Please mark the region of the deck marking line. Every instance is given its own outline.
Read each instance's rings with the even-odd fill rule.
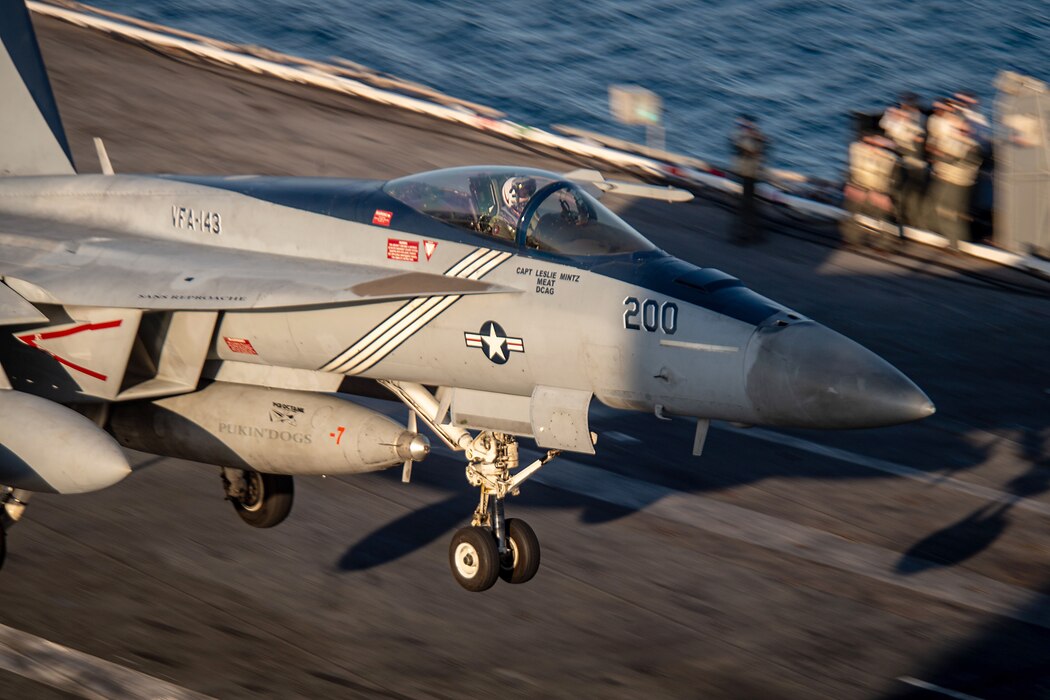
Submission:
[[[948,689],[922,680],[907,676],[903,676],[896,679],[899,681],[908,685],[950,697],[956,700],[982,700],[975,696]]]
[[[209,697],[142,673],[58,644],[0,623],[0,668],[23,677],[90,700],[108,700],[115,698],[135,700],[214,700]]]

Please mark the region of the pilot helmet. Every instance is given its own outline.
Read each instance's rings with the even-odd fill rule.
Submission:
[[[529,177],[512,177],[507,179],[502,188],[502,196],[507,206],[513,209],[517,209],[524,206],[536,191],[536,183],[534,179]]]

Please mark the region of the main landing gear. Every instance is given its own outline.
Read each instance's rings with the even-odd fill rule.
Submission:
[[[292,507],[294,492],[293,476],[262,473],[257,471],[232,468],[222,468],[222,480],[227,499],[231,501],[237,513],[245,522],[254,527],[263,528],[273,527],[281,523],[289,514]]]
[[[487,590],[500,578],[512,584],[525,583],[534,577],[540,566],[540,546],[534,531],[524,520],[504,517],[504,500],[507,495],[517,495],[521,484],[559,453],[553,450],[512,476],[510,471],[518,467],[518,444],[512,435],[485,431],[473,440],[465,450],[468,461],[466,475],[469,483],[480,489],[480,500],[469,527],[462,528],[453,535],[449,550],[450,567],[457,582],[467,590],[477,592]]]

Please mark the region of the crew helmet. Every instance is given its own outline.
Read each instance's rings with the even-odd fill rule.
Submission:
[[[512,209],[518,209],[524,206],[528,201],[536,192],[536,181],[530,177],[512,177],[507,179],[502,188],[502,194],[505,204]]]

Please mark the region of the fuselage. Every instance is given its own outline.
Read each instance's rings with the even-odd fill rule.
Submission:
[[[285,308],[245,308],[221,312],[210,353],[218,359],[527,396],[539,385],[586,391],[608,406],[742,422],[830,428],[885,425],[923,417],[933,411],[925,395],[893,367],[853,342],[752,291],[730,275],[682,262],[657,249],[613,255],[567,255],[531,249],[520,242],[464,230],[413,210],[383,191],[381,182],[301,178],[204,178],[84,175],[0,179],[0,212],[85,227],[86,239],[119,236],[270,255],[273,262],[306,259],[386,268],[397,274],[420,274],[482,280],[504,291],[480,294],[421,293],[380,301]],[[200,276],[221,275],[222,270],[166,269],[151,288],[142,290],[143,308],[216,309],[224,307]],[[46,259],[45,243],[22,241],[5,234],[4,246],[36,245]]]

